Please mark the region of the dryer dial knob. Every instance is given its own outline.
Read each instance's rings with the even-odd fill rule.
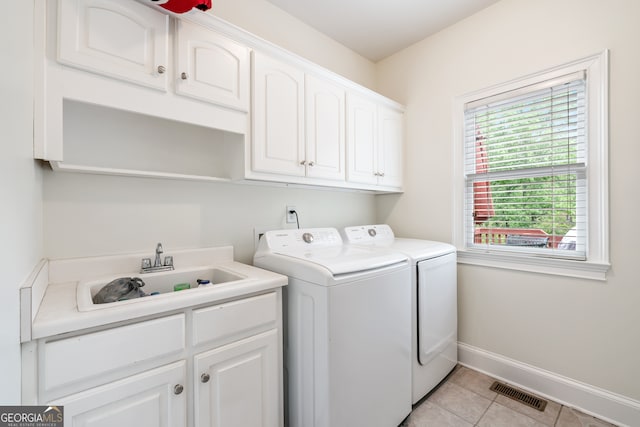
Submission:
[[[377,231],[373,228],[369,228],[371,229],[368,229],[368,233],[371,237],[375,237],[377,235]]]
[[[309,243],[313,242],[314,238],[314,236],[310,233],[307,232],[302,235],[302,238],[304,242]]]

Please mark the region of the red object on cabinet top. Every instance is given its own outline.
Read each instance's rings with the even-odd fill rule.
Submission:
[[[159,5],[166,9],[175,13],[184,13],[189,11],[194,7],[204,11],[209,10],[212,6],[212,0],[169,0],[165,3]]]

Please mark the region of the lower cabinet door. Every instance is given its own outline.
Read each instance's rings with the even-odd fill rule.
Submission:
[[[182,427],[186,426],[186,387],[185,383],[186,373],[185,361],[180,361],[117,381],[47,403],[64,407],[64,427]]]
[[[195,356],[194,372],[195,380],[195,427],[262,426],[280,426],[280,404],[277,354],[278,342],[277,329],[271,330]]]

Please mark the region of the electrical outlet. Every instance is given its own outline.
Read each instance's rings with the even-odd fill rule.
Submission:
[[[296,211],[296,207],[292,205],[287,205],[286,208],[286,223],[295,223],[297,222],[296,213],[289,213],[292,211]]]

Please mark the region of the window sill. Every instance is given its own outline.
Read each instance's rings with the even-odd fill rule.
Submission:
[[[459,249],[457,253],[458,257],[458,263],[497,268],[563,276],[593,280],[606,281],[606,274],[610,267],[609,263],[601,263],[589,261],[580,261],[548,258],[517,255],[518,254],[493,253],[474,250],[469,250]]]

